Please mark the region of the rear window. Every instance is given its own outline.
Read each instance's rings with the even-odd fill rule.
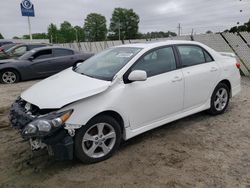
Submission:
[[[185,67],[202,64],[204,63],[213,61],[213,60],[210,54],[209,54],[202,48],[198,46],[192,45],[178,45],[177,47],[181,58],[182,66]]]
[[[50,49],[46,49],[48,50],[43,50],[39,51],[33,55],[34,59],[44,59],[52,57],[52,50]]]
[[[73,55],[73,51],[72,50],[64,49],[54,49],[54,55],[55,57],[64,56]]]
[[[213,60],[213,59],[210,54],[208,54],[204,49],[204,51],[206,62],[212,62]]]

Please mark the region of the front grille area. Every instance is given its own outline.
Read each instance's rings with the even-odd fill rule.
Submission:
[[[19,98],[12,104],[10,111],[9,117],[10,121],[12,127],[19,129],[23,129],[27,124],[34,120],[35,117],[28,113],[27,112],[25,108],[25,101],[24,101]]]
[[[40,116],[45,115],[49,113],[58,110],[56,109],[41,109],[38,107],[32,104],[28,103],[24,100],[19,97],[12,105],[10,111],[10,113],[9,117],[12,127],[19,129],[23,129],[26,125],[35,119]]]

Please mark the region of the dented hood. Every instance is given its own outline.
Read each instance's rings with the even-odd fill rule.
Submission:
[[[60,108],[68,104],[76,101],[82,99],[86,98],[90,96],[95,95],[104,91],[108,88],[111,82],[97,79],[82,75],[75,72],[70,68],[60,73],[50,77],[34,85],[30,88],[21,94],[21,98],[28,102],[37,106],[41,109],[55,109]]]

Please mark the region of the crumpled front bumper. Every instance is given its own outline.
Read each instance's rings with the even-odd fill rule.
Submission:
[[[25,102],[18,98],[12,105],[10,110],[9,119],[12,127],[19,130],[21,130],[29,123],[33,121],[36,118],[26,112],[25,109]]]
[[[23,134],[23,130],[30,122],[34,121],[37,117],[32,115],[32,114],[27,113],[27,111],[25,108],[25,104],[26,102],[22,100],[20,98],[15,101],[11,107],[9,117],[11,125],[13,128],[18,129],[21,134],[21,135],[25,140],[29,140],[33,149],[33,150],[40,149],[44,148],[44,146],[48,148],[49,154],[54,156],[56,160],[72,160],[73,158],[73,151],[74,141],[73,139],[63,127],[60,128],[55,131],[52,132],[45,136],[34,137],[30,137]],[[36,147],[34,147],[33,143],[42,143],[42,145],[36,144]]]

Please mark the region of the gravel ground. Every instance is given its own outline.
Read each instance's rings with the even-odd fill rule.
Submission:
[[[227,187],[234,188],[239,187],[246,188],[250,188],[250,78],[242,78],[242,90],[241,94],[232,99],[226,114],[214,117],[210,116],[204,112],[188,117],[153,130],[136,137],[124,143],[119,150],[111,159],[97,164],[89,165],[84,165],[77,161],[58,162],[48,157],[44,151],[32,153],[28,144],[22,140],[17,132],[9,127],[7,118],[9,106],[20,93],[22,91],[37,81],[28,82],[12,85],[0,85],[0,141],[1,145],[0,150],[0,187],[36,188],[59,187],[61,188],[68,187],[165,187],[185,188],[187,187],[215,187],[222,188]]]

